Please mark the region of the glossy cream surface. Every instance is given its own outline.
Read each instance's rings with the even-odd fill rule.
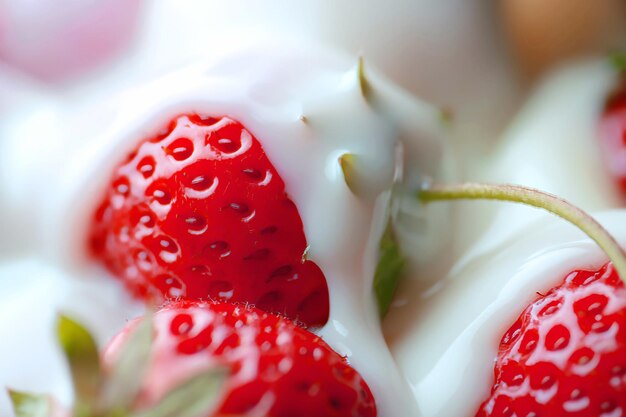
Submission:
[[[387,323],[391,322],[390,341],[395,358],[410,383],[422,416],[435,417],[453,416],[464,417],[474,416],[479,406],[489,393],[493,379],[493,366],[500,338],[521,312],[536,296],[536,292],[544,292],[561,282],[568,273],[576,269],[597,269],[608,260],[603,252],[579,230],[559,219],[543,219],[527,227],[523,233],[489,252],[470,258],[459,264],[435,286],[421,294],[419,301],[400,306],[387,318]],[[626,244],[626,211],[600,212],[596,217],[616,237],[620,244]]]
[[[483,182],[521,184],[555,194],[588,211],[592,211],[623,206],[625,202],[604,167],[600,152],[598,132],[598,125],[605,100],[617,83],[617,73],[607,59],[597,58],[570,63],[550,73],[535,87],[491,154],[487,155],[481,168],[473,173],[473,179]],[[495,248],[522,231],[535,220],[548,216],[544,212],[513,204],[497,206],[490,203],[472,203],[464,204],[465,215],[475,219],[461,238],[466,246],[472,246],[471,252],[477,253]],[[475,237],[484,232],[484,238],[476,241]]]
[[[573,226],[543,211],[516,204],[472,201],[460,203],[435,203],[454,207],[456,215],[466,219],[457,225],[454,239],[458,246],[468,248],[462,255],[430,277],[422,268],[412,272],[401,288],[393,309],[385,321],[385,332],[395,358],[409,381],[423,415],[432,417],[473,416],[479,404],[488,394],[493,376],[493,363],[500,338],[536,293],[549,289],[574,269],[597,268],[607,260],[597,246]],[[487,182],[522,184],[557,194],[591,212],[621,206],[622,200],[603,168],[597,146],[597,125],[604,101],[616,81],[616,74],[606,60],[598,59],[573,64],[551,73],[536,88],[492,154],[484,157],[482,168],[472,172],[473,178]],[[626,211],[615,211],[598,217],[623,245],[626,241],[626,230],[623,225]]]
[[[414,186],[424,176],[438,176],[442,169],[443,141],[438,110],[414,99],[366,66],[362,77],[356,58],[321,49],[309,48],[306,52],[282,42],[276,47],[269,40],[204,64],[196,65],[128,91],[109,100],[95,103],[67,102],[49,110],[47,123],[25,123],[9,127],[14,139],[3,144],[2,160],[6,169],[2,178],[2,193],[19,208],[12,213],[16,222],[26,218],[31,223],[32,239],[24,243],[24,251],[46,261],[36,267],[47,273],[49,264],[57,280],[70,290],[91,283],[93,296],[108,300],[92,275],[106,275],[105,271],[95,272],[85,251],[85,238],[90,217],[113,168],[138,141],[158,131],[171,117],[186,112],[231,116],[244,124],[259,140],[285,182],[287,190],[300,210],[309,246],[308,256],[326,272],[331,298],[331,318],[320,334],[364,376],[374,393],[381,416],[403,416],[416,414],[416,405],[408,385],[399,372],[384,341],[371,289],[379,240],[388,214],[390,186],[406,176]],[[57,300],[42,290],[40,304],[48,311],[75,305],[94,315],[99,307],[80,297]],[[356,194],[347,187],[338,159],[346,152],[355,155],[354,175]],[[11,365],[2,375],[1,385],[15,385],[22,370]],[[105,316],[107,328],[121,327],[132,315],[121,310],[119,316]],[[59,355],[48,358],[55,364],[45,369],[53,374],[61,367]],[[40,349],[55,349],[52,335],[49,331]],[[31,317],[51,327],[52,313],[44,319],[33,312]],[[40,287],[24,284],[26,296]],[[19,357],[20,344],[8,346]],[[115,281],[103,279],[101,285],[114,285]],[[29,330],[28,319],[20,323]],[[2,280],[9,280],[9,274],[1,274]],[[59,294],[70,291],[60,287]],[[2,320],[0,327],[11,324]],[[37,146],[42,152],[31,152]]]
[[[149,18],[141,39],[148,41],[134,64],[147,60],[157,67],[170,66],[172,61],[181,60],[191,62],[231,47],[233,41],[243,37],[256,37],[268,33],[277,34],[282,38],[305,43],[321,43],[344,51],[353,56],[359,55],[408,91],[446,111],[454,120],[449,129],[458,153],[465,155],[457,161],[457,169],[466,175],[481,164],[481,158],[495,142],[520,103],[523,92],[500,25],[498,11],[492,3],[479,0],[394,0],[393,4],[376,0],[302,0],[295,2],[287,0],[268,0],[244,3],[225,0],[181,0],[174,3],[163,1],[152,2],[147,9]],[[211,24],[206,24],[206,16],[212,16]],[[178,24],[183,18],[186,24]]]

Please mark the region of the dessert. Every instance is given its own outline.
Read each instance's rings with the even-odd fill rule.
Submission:
[[[268,274],[284,265],[312,266],[314,286],[300,288],[280,280],[271,284],[283,286],[288,307],[277,298],[262,307],[286,313],[316,327],[326,322],[324,299],[314,303],[310,315],[301,315],[296,308],[323,284],[328,286],[329,319],[317,333],[363,377],[375,396],[378,413],[389,415],[415,414],[415,403],[382,338],[374,286],[380,242],[402,199],[391,192],[392,186],[412,186],[426,176],[437,177],[444,171],[442,129],[439,110],[416,100],[392,84],[363,62],[329,50],[312,46],[304,53],[300,47],[266,41],[201,65],[193,66],[88,108],[77,120],[73,111],[69,113],[74,131],[64,130],[56,143],[49,144],[57,158],[51,161],[41,155],[29,155],[38,170],[17,179],[24,189],[35,185],[41,177],[51,178],[45,190],[37,196],[39,208],[49,213],[34,224],[46,255],[65,272],[68,280],[102,278],[106,286],[117,286],[112,275],[99,265],[98,257],[125,266],[112,271],[128,281],[125,267],[140,267],[139,263],[123,264],[136,245],[122,236],[124,226],[143,221],[136,211],[166,195],[151,193],[149,201],[133,200],[134,207],[121,205],[120,195],[149,189],[142,145],[155,148],[153,178],[178,187],[178,170],[167,173],[168,164],[184,168],[189,147],[179,146],[180,139],[203,140],[210,131],[240,134],[220,139],[244,139],[254,148],[250,155],[274,176],[273,189],[257,191],[257,197],[278,198],[295,206],[272,220],[282,222],[261,227],[280,226],[295,237],[286,242],[268,241],[284,259],[267,266]],[[162,298],[186,296],[227,298],[229,288],[212,295],[209,291],[210,276],[193,282],[185,276],[186,292],[165,280],[149,287],[144,282],[161,277],[165,269],[135,285],[136,294],[159,293]],[[150,235],[176,234],[181,252],[179,265],[176,251],[173,258],[161,257],[160,268],[169,268],[168,261],[185,268],[197,265],[193,245],[183,242],[190,227],[169,229],[168,222],[178,217],[155,218],[161,231],[150,230]],[[207,225],[230,224],[221,216],[238,215],[234,207],[223,213],[221,205],[198,205],[172,190],[171,195],[181,201],[171,209],[172,214],[191,209],[203,210]],[[219,238],[233,247],[253,248],[256,236],[239,227],[239,220],[219,233],[232,233],[232,238]],[[227,161],[213,162],[195,144],[194,163],[228,179]],[[233,276],[222,275],[219,280],[237,279],[247,264],[248,250],[239,250],[230,267]],[[97,251],[95,260],[87,247],[91,236],[111,236],[117,243]],[[161,144],[146,141],[179,116],[181,124]],[[106,199],[118,210],[111,224],[94,215]],[[275,288],[263,288],[255,295],[247,288],[236,300],[256,304]],[[433,230],[420,236],[432,250],[446,241]],[[209,126],[185,127],[186,120],[197,115],[220,118],[215,126],[212,119],[196,120]],[[145,245],[144,250],[157,259],[164,248],[159,239],[157,246]],[[244,201],[264,219],[262,201]],[[127,183],[116,183],[116,175],[132,170]],[[135,149],[140,151],[127,167],[122,166]],[[420,206],[409,195],[404,207]],[[250,197],[234,189],[229,197]],[[5,373],[9,385],[17,370]],[[68,398],[48,387],[63,403]],[[389,295],[391,291],[378,281],[377,287]],[[216,136],[215,146],[229,147]],[[4,157],[13,160],[16,150],[12,149]],[[292,299],[291,287],[303,293]],[[220,264],[203,264],[207,267],[227,269]],[[168,285],[161,294],[158,285]],[[194,128],[203,134],[191,135]],[[252,259],[257,269],[259,259]]]
[[[51,328],[55,311],[68,311],[93,331],[98,344],[103,345],[129,321],[165,303],[155,318],[157,322],[174,309],[193,309],[196,316],[219,321],[213,310],[222,308],[230,335],[256,332],[265,319],[327,352],[327,358],[349,378],[339,384],[349,406],[344,411],[370,416],[471,416],[479,410],[508,412],[501,395],[503,383],[493,389],[493,362],[503,333],[536,301],[536,292],[563,291],[559,280],[572,270],[598,270],[607,260],[603,252],[572,229],[550,223],[527,209],[420,203],[418,198],[440,189],[433,185],[455,177],[533,185],[562,195],[585,208],[594,210],[620,205],[621,198],[609,174],[603,170],[595,131],[599,122],[613,123],[610,108],[601,120],[600,111],[618,76],[605,60],[568,68],[545,84],[492,155],[482,155],[497,129],[486,120],[516,100],[494,100],[482,83],[464,80],[482,93],[473,107],[466,103],[479,93],[459,92],[457,123],[449,112],[420,101],[384,77],[368,59],[315,44],[316,37],[331,36],[313,33],[296,40],[266,36],[247,42],[216,42],[201,61],[152,81],[137,80],[87,99],[76,96],[38,98],[37,111],[7,111],[10,116],[0,127],[12,139],[0,144],[0,210],[8,215],[0,221],[18,240],[2,239],[3,256],[22,257],[0,263],[2,277],[41,275],[15,284],[16,302],[2,304],[7,317],[20,317],[19,324],[0,319],[0,332],[16,342],[4,346],[0,383],[19,391],[49,392],[67,410],[77,403]],[[222,337],[208,326],[200,337],[183,335],[191,363],[232,365],[226,352],[212,352],[209,340]],[[167,378],[180,367],[155,361],[146,384],[158,388],[145,405],[168,398]],[[213,403],[227,412],[253,413],[261,408],[264,398],[246,393],[246,406],[229,408],[228,395]],[[488,50],[482,63],[507,78],[514,78],[496,48]],[[623,241],[622,212],[598,215],[611,232]],[[299,393],[278,408],[257,413],[291,414]],[[329,406],[313,399],[320,391],[309,391],[295,405]],[[593,408],[615,414],[603,398],[593,395]],[[134,324],[108,350],[119,353]],[[253,348],[249,359],[236,342],[230,346],[247,363],[259,352]],[[153,353],[173,347],[157,335]],[[575,143],[575,153],[556,158],[567,142]],[[344,45],[354,27],[332,36]],[[10,409],[7,396],[0,396],[0,413]],[[444,84],[428,86],[433,94],[446,93]],[[388,72],[402,61],[394,58],[383,65]],[[545,340],[553,347],[562,347],[561,338]],[[330,409],[342,409],[331,392]],[[279,389],[287,391],[299,385],[288,382]],[[250,322],[232,321],[242,313]],[[36,357],[21,367],[27,353]],[[401,270],[406,277],[396,292]],[[25,343],[36,347],[36,351],[22,350]],[[319,381],[328,376],[320,366]],[[232,384],[226,375],[219,386]],[[515,97],[515,82],[507,92]],[[242,377],[236,366],[232,378]],[[383,52],[399,54],[400,47]],[[500,125],[500,116],[488,121]],[[331,12],[321,5],[320,15]]]
[[[537,298],[537,292],[544,294],[562,282],[563,278],[576,269],[598,270],[606,261],[606,255],[576,229],[560,220],[546,218],[538,220],[496,251],[461,259],[438,286],[438,290],[425,294],[418,305],[409,303],[392,310],[385,323],[394,356],[411,385],[423,416],[475,415],[480,405],[488,396],[493,383],[494,360],[497,356],[499,342],[526,307]],[[595,216],[623,245],[626,237],[622,212],[606,212]],[[431,386],[447,386],[446,390],[432,390]],[[425,319],[418,321],[410,320],[419,314]],[[429,343],[418,342],[427,338]],[[485,255],[489,262],[481,261]]]

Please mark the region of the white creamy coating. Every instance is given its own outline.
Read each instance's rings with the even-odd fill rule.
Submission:
[[[285,181],[287,190],[298,206],[310,248],[308,256],[320,266],[327,277],[331,298],[331,316],[328,324],[321,332],[327,342],[340,353],[348,356],[351,363],[364,377],[375,394],[380,415],[385,417],[416,415],[416,405],[408,387],[396,367],[383,339],[372,293],[372,280],[377,254],[377,241],[382,229],[387,198],[382,192],[390,187],[396,174],[398,138],[407,141],[404,151],[407,165],[416,168],[407,175],[437,175],[441,158],[438,111],[413,100],[366,67],[368,100],[363,95],[355,57],[351,59],[330,52],[284,46],[278,47],[258,46],[206,66],[193,67],[128,92],[113,101],[87,107],[85,112],[70,107],[55,136],[46,130],[51,125],[30,127],[29,132],[53,144],[45,155],[32,153],[31,148],[16,140],[9,146],[7,159],[25,161],[35,170],[21,170],[20,184],[13,184],[12,190],[38,189],[38,193],[16,195],[24,206],[40,207],[47,215],[38,217],[41,240],[32,243],[34,251],[45,251],[46,258],[66,274],[70,287],[74,276],[88,281],[94,270],[83,257],[86,228],[99,192],[109,179],[112,168],[138,140],[156,131],[173,116],[188,111],[217,115],[229,115],[243,123],[261,142],[270,159]],[[355,154],[357,180],[366,191],[363,197],[352,195],[345,182],[337,160],[344,153]],[[10,383],[20,371],[18,367],[4,373],[0,384]],[[36,187],[46,178],[45,187]],[[44,346],[53,347],[50,339]]]
[[[13,415],[4,387],[38,393],[49,393],[62,403],[69,406],[72,396],[71,383],[63,356],[57,345],[54,324],[58,315],[62,313],[77,317],[90,328],[99,343],[103,344],[116,334],[128,318],[138,315],[142,309],[139,303],[126,294],[120,283],[94,273],[89,280],[76,280],[69,273],[35,256],[0,261],[0,281],[3,291],[0,301],[0,331],[4,340],[0,347],[0,385],[2,389],[0,397],[0,415],[5,416]]]
[[[537,292],[546,290],[561,280],[567,272],[577,268],[596,268],[606,260],[601,251],[576,228],[542,211],[517,204],[473,201],[461,203],[434,203],[427,207],[453,205],[464,219],[454,230],[461,245],[470,248],[449,272],[439,272],[430,282],[424,278],[424,266],[410,277],[398,294],[396,306],[385,320],[385,332],[398,365],[410,382],[423,415],[427,417],[473,416],[480,402],[487,397],[493,377],[493,362],[501,336]],[[619,207],[621,199],[603,168],[598,150],[597,125],[604,100],[616,81],[616,73],[605,60],[595,60],[566,67],[550,75],[533,94],[496,151],[486,162],[484,169],[473,173],[473,179],[494,183],[514,183],[537,187],[564,197],[588,210]],[[600,217],[623,245],[626,240],[626,211]]]
[[[529,227],[513,241],[488,253],[471,259],[444,279],[438,291],[423,296],[418,305],[402,312],[414,318],[412,330],[392,342],[393,353],[411,385],[423,417],[473,417],[481,402],[487,398],[493,382],[493,368],[499,342],[504,333],[522,311],[536,296],[536,292],[544,292],[560,282],[570,272],[576,269],[598,269],[607,259],[605,254],[579,230],[558,218],[544,220]],[[595,217],[614,234],[621,245],[626,245],[626,211],[602,212]]]
[[[522,92],[501,25],[497,4],[480,0],[395,0],[391,3],[377,0],[269,0],[246,2],[223,0],[179,0],[175,2],[160,1],[150,3],[150,24],[147,28],[153,39],[145,57],[159,62],[172,59],[172,54],[162,54],[162,48],[175,44],[174,58],[182,56],[202,59],[214,50],[242,36],[242,31],[275,33],[286,39],[320,43],[339,48],[351,54],[362,54],[392,80],[418,97],[450,111],[454,119],[451,133],[458,151],[465,156],[457,162],[461,169],[482,165],[482,156],[493,144],[515,110]],[[210,44],[210,52],[197,46],[197,42]],[[207,16],[211,16],[211,24],[206,24]]]
[[[573,63],[548,75],[533,93],[505,134],[496,150],[488,159],[484,169],[473,174],[473,179],[494,183],[505,183],[520,184],[553,193],[587,210],[599,210],[622,206],[624,202],[603,164],[600,153],[598,126],[603,106],[611,90],[617,84],[617,72],[605,58]],[[518,233],[534,220],[547,215],[539,211],[533,211],[519,205],[496,207],[489,203],[466,203],[467,215],[480,220],[469,225],[469,230],[461,232],[466,245],[473,244],[472,253],[495,248]],[[481,229],[486,233],[479,243],[473,242]]]
[[[438,144],[428,140],[437,129],[432,110],[414,103],[372,75],[372,83],[397,105],[365,106],[355,85],[355,62],[312,54],[299,73],[291,65],[305,54],[289,57],[284,50],[285,66],[259,55],[254,67],[250,55],[211,68],[199,66],[101,104],[78,102],[65,108],[51,99],[8,132],[0,154],[0,213],[10,204],[9,235],[20,238],[20,252],[47,253],[48,260],[0,261],[0,284],[23,278],[13,292],[0,295],[0,317],[20,317],[19,322],[0,320],[0,333],[17,343],[0,346],[8,368],[0,368],[0,384],[52,392],[68,404],[69,385],[51,333],[54,310],[71,310],[93,327],[102,343],[139,308],[121,300],[119,285],[73,258],[83,243],[62,244],[69,234],[80,238],[76,223],[84,219],[111,167],[138,140],[174,113],[191,109],[233,114],[259,138],[299,208],[312,249],[311,256],[323,269],[331,285],[332,318],[323,333],[336,350],[351,354],[353,363],[376,392],[381,415],[471,416],[490,386],[493,356],[501,333],[534,294],[537,284],[547,288],[576,266],[578,257],[594,267],[603,262],[601,252],[565,224],[523,238],[507,232],[505,238],[516,240],[504,251],[498,243],[505,241],[494,228],[434,291],[391,313],[385,327],[402,327],[390,340],[395,358],[412,386],[420,413],[411,411],[414,406],[386,353],[371,298],[371,282],[361,279],[372,274],[376,242],[367,233],[378,234],[382,226],[370,220],[384,210],[384,196],[375,208],[370,200],[362,201],[348,193],[335,160],[342,152],[360,150],[373,169],[368,178],[379,187],[388,181],[392,166],[389,146],[395,134],[390,117],[380,115],[386,107],[407,129],[403,137],[419,137],[417,166],[421,173],[434,174]],[[370,50],[404,86],[432,93],[430,98],[457,105],[465,113],[454,133],[473,136],[473,143],[500,126],[504,118],[491,116],[513,102],[516,93],[507,90],[506,62],[475,39],[495,38],[473,2],[466,2],[471,14],[458,13],[458,6],[443,2],[435,13],[422,13],[423,1],[396,8],[374,5],[357,10],[361,17],[344,26],[340,16],[354,16],[349,0],[338,11],[336,2],[309,4],[324,27],[307,26],[308,37],[325,39],[356,51],[355,34],[373,37],[365,42],[366,64]],[[613,78],[606,66],[591,64],[555,75],[529,104],[492,159],[498,161],[482,172],[470,172],[466,177],[494,182],[509,181],[543,187],[595,209],[613,205],[619,200],[611,190],[596,188],[606,179],[583,159],[596,151],[589,139],[601,97]],[[444,203],[421,208],[405,200],[408,210],[397,214],[403,226],[399,236],[421,262],[417,279],[437,280],[446,270],[444,239],[436,238],[449,225]],[[373,17],[412,22],[415,15],[431,26],[414,25],[416,45],[409,53],[414,66],[394,57],[406,49],[396,44],[392,49],[367,22]],[[466,243],[483,231],[493,212],[501,213],[507,227],[513,218],[529,227],[537,211],[500,205],[477,214],[488,205],[472,202],[460,212],[476,226],[457,230]],[[169,62],[172,55],[163,52],[163,42],[185,41],[167,37],[154,42],[152,53]],[[456,81],[470,90],[458,90],[447,76],[441,76],[442,67],[448,75],[473,73]],[[300,33],[308,13],[294,20],[278,16]],[[32,362],[32,352],[23,349],[28,344],[36,344],[43,355]],[[0,415],[10,414],[6,397],[0,393]],[[441,36],[418,36],[430,28],[445,28]],[[467,68],[458,62],[477,57],[481,64]],[[346,120],[362,121],[361,131],[351,130]],[[5,238],[0,250],[14,251],[14,242]],[[250,9],[250,24],[259,23],[258,10]],[[400,303],[417,295],[413,291],[400,294]],[[399,41],[413,48],[413,35]],[[480,168],[484,160],[476,158],[469,168]],[[206,23],[198,12],[193,27]],[[299,121],[300,114],[308,116],[307,125]],[[166,32],[158,21],[154,32]],[[95,298],[107,306],[94,306]],[[115,311],[127,303],[129,310]],[[219,45],[210,44],[211,55]],[[409,172],[407,178],[421,178]]]

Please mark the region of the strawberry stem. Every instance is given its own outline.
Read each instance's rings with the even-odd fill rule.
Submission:
[[[598,244],[612,262],[619,276],[626,282],[626,254],[611,234],[599,223],[587,213],[567,201],[549,193],[527,187],[515,185],[495,185],[472,183],[455,185],[426,185],[418,192],[418,199],[425,203],[437,201],[464,199],[477,199],[507,201],[520,203],[543,209],[562,218],[576,226]]]

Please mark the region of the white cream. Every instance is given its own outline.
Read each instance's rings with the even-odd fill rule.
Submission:
[[[383,338],[372,293],[372,281],[377,255],[377,242],[384,224],[387,196],[381,192],[390,187],[397,174],[399,140],[404,141],[402,151],[407,177],[414,183],[424,176],[438,176],[442,168],[443,148],[438,110],[416,101],[369,68],[365,68],[367,83],[365,98],[355,56],[351,58],[327,50],[265,41],[209,64],[195,66],[127,92],[109,101],[98,103],[81,102],[70,103],[47,124],[31,125],[27,128],[29,143],[17,134],[1,158],[23,164],[19,178],[5,176],[1,188],[12,188],[24,210],[21,214],[33,222],[38,238],[32,242],[32,252],[41,254],[64,274],[89,281],[94,272],[85,256],[85,238],[90,216],[112,169],[139,140],[156,131],[172,117],[182,112],[196,112],[231,116],[243,123],[261,142],[267,154],[285,181],[288,192],[298,206],[310,248],[308,256],[322,268],[328,280],[331,298],[331,315],[328,325],[320,331],[327,342],[340,353],[348,356],[350,362],[364,377],[375,394],[380,415],[388,417],[414,415],[418,412],[411,391],[395,365]],[[347,188],[337,159],[346,152],[356,155],[356,174],[364,195],[356,196]],[[1,376],[0,385],[11,382],[20,368],[12,368]],[[439,236],[425,233],[423,245],[443,244]],[[124,324],[119,318],[111,317],[110,327]],[[47,151],[33,153],[33,149],[43,145]]]
[[[453,110],[454,145],[464,165],[456,168],[464,178],[525,183],[560,193],[593,210],[617,203],[610,190],[596,188],[602,179],[593,162],[575,171],[571,166],[583,156],[596,155],[590,138],[599,104],[613,76],[598,63],[567,71],[550,79],[528,105],[485,170],[483,154],[505,122],[518,97],[516,81],[493,25],[492,6],[464,0],[437,3],[405,0],[394,6],[373,2],[356,5],[350,0],[301,1],[297,6],[277,0],[258,5],[232,2],[188,1],[151,3],[136,53],[122,68],[111,68],[105,88],[114,90],[186,62],[213,57],[209,65],[199,65],[111,98],[94,79],[78,86],[64,99],[46,97],[9,124],[0,122],[0,227],[8,232],[0,242],[0,258],[28,252],[29,260],[0,262],[0,286],[24,276],[14,293],[0,295],[2,317],[20,317],[20,323],[0,319],[0,334],[9,335],[17,342],[1,346],[9,368],[0,370],[0,385],[52,392],[69,403],[69,384],[51,332],[55,310],[70,310],[86,321],[103,341],[140,310],[115,310],[126,304],[115,280],[104,279],[81,256],[87,219],[112,166],[136,142],[177,112],[192,110],[232,114],[258,136],[299,208],[311,246],[310,257],[322,267],[331,285],[331,320],[321,333],[337,351],[347,355],[375,392],[381,416],[470,416],[489,388],[493,355],[501,333],[541,284],[546,289],[572,267],[577,256],[596,266],[602,257],[593,245],[576,240],[575,230],[552,236],[545,231],[523,237],[512,232],[501,238],[493,231],[447,275],[452,260],[482,232],[495,211],[509,227],[513,218],[526,227],[536,217],[532,209],[502,208],[477,212],[487,206],[475,202],[456,211],[457,225],[446,204],[422,207],[409,197],[393,201],[392,214],[399,224],[398,235],[411,258],[410,270],[417,279],[408,281],[385,325],[397,361],[410,386],[402,379],[383,341],[371,293],[371,281],[388,195],[372,198],[389,185],[394,175],[396,137],[405,141],[406,181],[415,185],[427,175],[443,178],[451,174],[439,172],[442,162],[438,111],[411,99],[369,69],[370,61],[408,89]],[[277,31],[305,42],[322,40],[351,52],[352,60],[300,44],[284,46],[284,40],[266,43],[218,63],[227,50],[241,50],[240,39]],[[336,160],[345,151],[357,153],[366,196],[360,200],[347,190]],[[356,70],[356,54],[362,53],[374,94],[367,103],[361,95]],[[6,397],[0,394],[0,415],[8,415]],[[41,348],[36,361],[24,343]],[[511,247],[498,246],[511,238]],[[35,331],[38,340],[27,339]]]
[[[494,183],[507,183],[520,184],[553,193],[587,210],[599,210],[622,206],[625,201],[616,189],[601,160],[598,133],[598,124],[604,102],[617,81],[617,74],[606,59],[597,59],[577,63],[563,68],[547,76],[531,96],[502,139],[500,144],[484,164],[484,169],[473,173],[473,179]],[[465,245],[474,244],[472,251],[488,251],[510,239],[534,220],[546,216],[543,212],[530,210],[518,205],[495,206],[489,203],[483,204],[464,204],[467,217],[477,220],[467,224],[468,229],[462,231]],[[477,245],[474,241],[481,229],[488,233]]]
[[[94,270],[90,280],[78,280],[59,268],[34,256],[0,262],[0,284],[2,288],[0,307],[0,330],[3,342],[0,346],[0,386],[33,392],[50,393],[67,406],[72,399],[70,381],[65,362],[56,342],[55,325],[58,314],[65,314],[77,318],[91,329],[98,342],[102,345],[108,341],[128,318],[136,316],[142,311],[140,305],[126,294],[120,283],[105,276],[99,270]],[[5,417],[13,414],[4,388],[0,395],[0,414]]]
[[[140,38],[144,45],[134,62],[143,66],[149,61],[153,67],[171,67],[172,62],[191,62],[231,47],[233,40],[272,33],[294,41],[323,43],[355,55],[361,55],[399,85],[421,98],[450,111],[455,119],[451,129],[457,151],[465,156],[458,162],[463,170],[470,170],[482,164],[482,157],[495,142],[517,108],[522,91],[501,30],[497,5],[479,0],[394,0],[393,4],[376,0],[301,0],[297,2],[285,0],[265,0],[261,2],[242,2],[218,0],[180,0],[174,3],[162,1],[149,3],[147,22]]]
[[[33,248],[39,238],[38,221],[42,214],[39,210],[39,206],[32,204],[47,181],[46,176],[40,176],[36,182],[39,171],[39,159],[48,155],[55,142],[52,133],[57,130],[60,101],[38,83],[0,64],[0,253],[0,259],[27,255]]]
[[[460,203],[434,203],[421,210],[453,208],[453,214],[458,219],[449,258],[456,262],[452,270],[443,253],[419,265],[404,284],[385,323],[385,333],[400,367],[410,382],[424,416],[471,416],[488,393],[497,345],[502,334],[537,291],[542,291],[553,285],[571,269],[598,266],[603,257],[600,251],[572,227],[542,211],[515,204],[473,201]],[[483,167],[471,171],[470,178],[478,181],[521,184],[556,193],[589,211],[618,207],[624,202],[603,168],[598,149],[597,124],[604,101],[616,81],[616,73],[605,60],[592,60],[563,68],[548,77],[531,97],[493,154],[482,159]],[[626,235],[618,219],[626,213],[603,216],[624,243]],[[468,249],[459,260],[454,250]],[[542,226],[557,223],[542,231]]]
[[[623,202],[602,164],[599,151],[598,126],[605,101],[618,83],[618,73],[606,57],[572,63],[549,74],[536,88],[505,134],[491,159],[491,163],[483,176],[492,178],[496,181],[519,183],[556,193],[587,210],[594,210],[617,206]]]
[[[395,334],[389,336],[394,356],[411,385],[423,417],[472,417],[488,394],[493,382],[493,363],[501,337],[529,302],[536,298],[536,292],[544,292],[561,281],[573,269],[596,269],[608,260],[603,252],[580,231],[560,219],[549,218],[529,226],[506,245],[467,260],[456,268],[430,293],[426,292],[408,304],[393,311],[390,319],[395,321]],[[599,213],[596,218],[615,235],[620,244],[626,245],[626,210]]]

